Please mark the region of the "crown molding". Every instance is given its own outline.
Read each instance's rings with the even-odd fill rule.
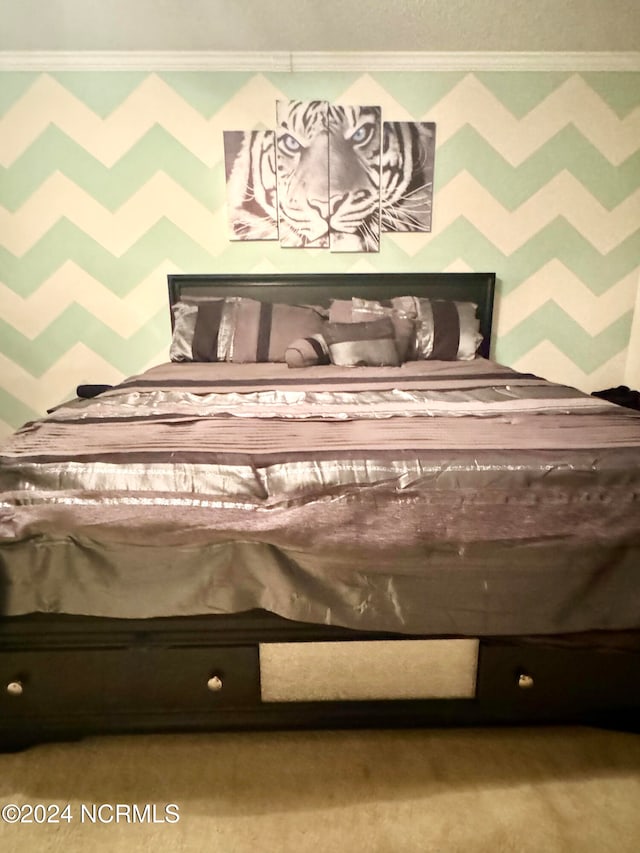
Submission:
[[[48,72],[65,71],[232,71],[305,72],[360,71],[365,72],[388,71],[560,71],[568,72],[611,71],[640,72],[640,52],[384,52],[286,52],[168,51],[0,51],[0,70]]]
[[[384,71],[640,71],[640,52],[573,52],[569,53],[535,52],[383,52],[339,53],[311,52],[292,54],[293,71],[319,71],[323,70]]]
[[[0,70],[53,72],[60,71],[274,71],[291,71],[291,52],[165,51],[0,51]]]

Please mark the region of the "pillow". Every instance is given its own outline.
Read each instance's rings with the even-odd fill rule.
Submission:
[[[197,305],[178,302],[172,308],[174,324],[169,354],[170,360],[175,362],[192,361],[192,344],[195,331],[195,326],[197,314]]]
[[[425,359],[442,360],[471,360],[475,358],[477,350],[483,338],[479,331],[479,320],[476,316],[476,304],[471,302],[435,300],[410,296],[395,297],[390,300],[390,308],[394,317],[409,319],[415,323],[413,338],[409,347],[408,358],[419,360]],[[382,313],[389,308],[382,303],[354,298],[354,316],[365,311]]]
[[[396,347],[401,364],[408,358],[415,331],[414,321],[389,306],[384,306],[376,301],[354,298],[350,300],[332,300],[329,312],[329,318],[330,322],[347,323],[358,323],[378,319],[384,316],[390,317],[393,324]]]
[[[294,340],[313,336],[321,332],[324,320],[321,311],[313,307],[270,303],[242,297],[228,297],[223,300],[211,300],[197,304],[191,353],[192,361],[228,361],[236,363],[284,362],[287,347]]]
[[[416,325],[415,344],[415,359],[462,360],[471,360],[475,358],[477,350],[483,338],[479,331],[479,320],[476,316],[477,304],[470,302],[439,300],[411,297],[397,297],[390,300],[394,309],[415,320]]]
[[[318,334],[305,338],[300,338],[289,344],[285,352],[285,360],[289,368],[299,368],[311,366],[319,364],[330,364],[330,359],[328,346],[323,336]]]
[[[232,333],[227,360],[237,363],[268,362],[284,362],[287,347],[295,340],[321,334],[324,320],[321,312],[310,306],[306,306],[261,302],[256,300],[241,298],[236,301],[233,306]]]
[[[201,298],[188,296],[173,305],[172,309],[174,324],[169,354],[170,360],[176,362],[222,360],[218,358],[194,356],[194,345],[197,329],[199,339],[197,347],[208,346],[207,340],[217,336],[225,300],[224,298]],[[216,331],[214,336],[212,331],[215,326]]]
[[[399,366],[401,363],[395,343],[394,327],[390,316],[379,319],[360,323],[342,323],[326,322],[324,329],[324,336],[328,345],[331,361],[335,364],[343,366]]]

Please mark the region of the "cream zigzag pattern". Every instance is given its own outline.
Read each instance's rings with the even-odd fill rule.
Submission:
[[[3,378],[3,384],[15,398],[38,413],[43,414],[48,409],[74,397],[77,386],[84,383],[116,384],[125,378],[125,374],[97,354],[89,347],[81,342],[73,346],[41,376],[35,377],[0,352],[0,374]],[[139,372],[168,360],[168,349],[164,348],[140,367]],[[3,422],[0,419],[0,434]],[[5,434],[15,428],[11,427]]]
[[[505,255],[511,254],[526,243],[547,224],[561,216],[569,222],[602,254],[609,252],[637,230],[640,219],[640,188],[610,212],[568,172],[561,172],[514,211],[507,210],[481,185],[468,172],[461,172],[434,196],[434,231],[429,234],[412,235],[412,244],[402,243],[404,249],[413,255],[425,248],[433,239],[456,219],[464,215],[485,237]],[[398,242],[403,238],[391,233],[388,238]]]
[[[0,282],[0,302],[2,306],[2,319],[32,341],[72,304],[77,303],[96,316],[121,336],[127,338],[144,325],[152,315],[168,305],[167,292],[157,284],[165,280],[168,273],[177,272],[174,264],[166,262],[158,267],[122,299],[117,296],[76,264],[68,261],[43,283],[40,288],[28,297],[24,299]],[[12,389],[13,396],[18,396],[16,389]]]
[[[466,123],[470,124],[512,165],[518,165],[544,144],[563,127],[571,122],[613,165],[618,165],[637,150],[640,136],[640,107],[621,120],[615,113],[588,85],[582,77],[577,75],[570,78],[523,118],[518,120],[473,76],[466,78],[466,85],[456,99],[454,91],[434,108],[432,120],[440,121],[444,128],[442,143]]]
[[[108,384],[115,384],[123,378],[123,373],[82,343],[73,346],[41,376],[35,377],[0,352],[0,374],[3,378],[3,384],[19,401],[42,413],[62,400],[75,396],[75,389],[78,384],[98,382]]]
[[[105,166],[112,166],[146,133],[156,124],[164,128],[194,155],[210,167],[223,157],[222,130],[253,128],[260,124],[271,127],[275,119],[275,101],[285,96],[262,75],[253,76],[223,108],[210,119],[204,117],[158,76],[151,73],[125,101],[106,118],[102,119],[53,78],[46,75],[39,77],[29,91],[0,120],[0,165],[9,166],[51,124],[56,125]]]
[[[380,106],[383,120],[402,121],[413,121],[418,120],[418,116],[413,115],[392,96],[389,91],[382,86],[370,74],[363,74],[338,97],[334,99],[335,103],[347,106],[357,104],[368,104]],[[436,145],[439,140],[436,133]],[[427,121],[433,121],[430,117]]]
[[[519,120],[472,74],[468,74],[423,116],[410,116],[372,76],[364,75],[344,92],[340,99],[340,103],[380,103],[383,107],[383,115],[393,120],[412,119],[435,121],[437,125],[436,144],[440,146],[467,124],[472,125],[485,140],[513,166],[519,165],[571,122],[613,165],[618,165],[637,150],[640,137],[640,107],[632,111],[622,120],[579,75],[571,76],[536,107]]]
[[[103,120],[53,78],[46,75],[39,77],[31,88],[0,120],[0,165],[8,166],[51,124],[55,124],[107,167],[113,165],[155,124],[162,126],[205,164],[212,165],[222,158],[222,130],[273,126],[276,98],[287,97],[262,75],[255,75],[211,119],[206,119],[158,76],[151,73],[124,102]],[[363,75],[337,99],[342,103],[374,103],[382,106],[384,116],[394,120],[418,118],[438,123],[437,144],[441,145],[465,124],[470,124],[513,166],[521,163],[570,122],[613,164],[619,164],[637,150],[640,136],[640,106],[622,119],[592,90],[580,75],[572,76],[522,119],[516,118],[474,75],[469,74],[422,117],[411,116],[371,75]]]
[[[120,256],[162,217],[167,217],[205,249],[215,255],[227,248],[227,221],[224,206],[215,211],[209,210],[166,174],[159,172],[113,214],[75,184],[59,173],[46,180],[15,215],[0,207],[0,232],[5,246],[16,256],[21,256],[32,246],[62,217],[66,217],[114,255]],[[514,211],[505,210],[488,191],[466,172],[461,172],[436,195],[434,202],[435,231],[430,234],[413,235],[410,252],[417,253],[457,218],[464,216],[505,255],[511,254],[554,219],[563,215],[600,253],[607,253],[636,231],[640,216],[640,188],[609,212],[571,175],[565,172],[558,175]],[[402,239],[390,234],[389,239]]]
[[[569,314],[588,334],[594,336],[606,329],[625,311],[633,308],[638,286],[638,274],[637,270],[619,281],[600,296],[594,295],[578,278],[559,261],[554,260],[544,266],[515,290],[501,298],[496,310],[499,334],[505,334],[522,322],[534,311],[549,300],[553,301]]]
[[[15,215],[0,207],[0,231],[4,245],[16,256],[21,256],[64,216],[114,255],[120,256],[138,240],[163,216],[170,220],[204,248],[213,253],[212,240],[217,234],[219,253],[227,246],[225,238],[227,223],[224,207],[212,212],[166,174],[158,172],[113,214],[83,190],[60,173],[54,174],[41,185]]]

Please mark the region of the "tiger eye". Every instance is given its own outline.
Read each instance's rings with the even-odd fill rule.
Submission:
[[[285,134],[279,141],[286,151],[290,153],[296,153],[300,150],[302,146],[293,136],[289,134]]]
[[[351,141],[357,144],[364,144],[370,141],[373,135],[375,129],[375,125],[369,122],[364,124],[353,133],[351,137]]]

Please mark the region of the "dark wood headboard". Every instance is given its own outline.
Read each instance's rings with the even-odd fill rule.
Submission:
[[[410,295],[426,298],[476,302],[483,342],[478,352],[480,356],[489,357],[496,273],[454,273],[296,274],[286,273],[261,275],[241,274],[172,274],[168,276],[169,300],[171,307],[184,296],[241,296],[271,302],[328,305],[331,299],[347,299],[353,296],[381,300],[403,295]]]

